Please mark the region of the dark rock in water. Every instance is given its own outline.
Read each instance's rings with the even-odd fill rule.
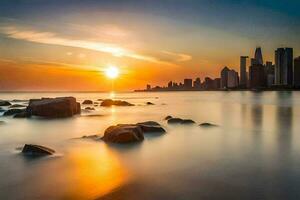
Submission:
[[[85,110],[95,110],[95,108],[91,107],[86,107]]]
[[[24,109],[10,109],[6,111],[5,111],[3,115],[4,116],[10,116],[21,113],[27,111]]]
[[[31,99],[28,106],[26,110],[29,114],[29,115],[33,115],[42,117],[51,118],[55,118],[70,117],[76,114],[80,114],[81,110],[80,105],[81,104],[75,101],[77,100],[73,97],[58,97],[56,98],[49,98],[35,99]]]
[[[199,126],[204,127],[213,127],[217,126],[217,125],[206,122],[204,123],[199,124]]]
[[[29,156],[42,156],[51,155],[55,153],[55,151],[49,148],[43,146],[31,144],[25,144],[22,150],[22,153]]]
[[[104,136],[102,138],[105,142],[118,143],[126,143],[139,142],[143,141],[144,137],[143,132],[140,126],[131,124],[118,124],[120,125],[112,126],[111,126],[105,130]]]
[[[134,106],[134,105],[128,102],[119,100],[106,99],[101,102],[101,106],[107,107],[115,105],[116,106]]]
[[[84,100],[82,104],[93,104],[93,101],[91,100]]]
[[[0,112],[5,112],[6,110],[0,107]]]
[[[101,136],[97,135],[91,135],[87,136],[82,136],[82,139],[86,139],[99,140],[101,139]]]
[[[182,124],[194,124],[195,122],[193,120],[189,119],[183,119],[181,123]]]
[[[147,105],[156,105],[154,103],[150,102],[146,102]]]
[[[97,99],[97,101],[103,101],[103,99]]]
[[[147,121],[145,122],[137,123],[136,125],[140,126],[143,132],[146,133],[154,132],[159,133],[164,133],[166,132],[164,128],[158,123],[153,121]]]
[[[0,106],[10,106],[12,104],[8,101],[0,101]]]
[[[18,104],[14,104],[8,107],[10,108],[14,108],[27,107],[24,105]]]
[[[169,119],[173,118],[173,117],[169,115],[170,116],[165,117],[165,120],[169,120]]]
[[[30,118],[31,117],[30,113],[29,113],[25,111],[24,112],[18,113],[13,116],[13,118]]]
[[[24,102],[28,102],[30,100],[23,100],[19,99],[15,99],[10,102],[13,102],[17,103]]]
[[[178,118],[172,118],[168,119],[167,123],[170,124],[181,124],[183,120],[184,119]]]
[[[4,121],[0,121],[0,125],[5,124],[5,122]]]

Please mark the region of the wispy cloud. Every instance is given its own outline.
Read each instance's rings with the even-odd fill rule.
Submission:
[[[146,55],[144,55],[123,47],[117,44],[109,43],[98,42],[85,40],[72,39],[65,37],[59,35],[53,32],[41,31],[31,28],[15,25],[6,25],[0,27],[0,32],[6,36],[6,37],[38,43],[45,44],[66,46],[71,47],[82,48],[111,54],[111,55],[119,57],[126,57],[144,61],[165,65],[176,66],[176,63],[171,61],[180,62],[190,60],[191,56],[184,54],[178,54],[166,51],[162,53],[173,57],[173,59],[163,60],[163,58]]]

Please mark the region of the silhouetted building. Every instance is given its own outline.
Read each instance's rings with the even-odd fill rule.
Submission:
[[[184,79],[184,89],[191,89],[192,87],[192,83],[193,83],[192,79]]]
[[[173,82],[171,80],[168,84],[168,88],[170,89],[173,88]]]
[[[193,84],[193,87],[196,89],[200,89],[201,87],[201,82],[200,78],[196,78],[196,79]]]
[[[255,57],[254,55],[255,63],[252,64],[264,65],[263,64],[263,59],[261,47],[257,47],[255,51]]]
[[[294,59],[294,87],[299,88],[300,88],[300,57],[298,57]]]
[[[147,84],[146,89],[147,90],[151,90],[151,85]]]
[[[265,86],[265,75],[264,66],[259,64],[254,64],[249,67],[249,74],[250,88],[260,88]]]
[[[293,83],[293,49],[291,48],[278,48],[275,52],[275,84],[278,85],[284,85],[291,86]]]
[[[247,73],[246,69],[247,61],[248,56],[241,56],[240,59],[240,86],[244,88],[247,86]]]
[[[227,87],[230,88],[234,88],[238,87],[239,83],[238,72],[237,72],[234,70],[229,70],[228,72],[227,83]]]
[[[213,81],[213,88],[216,89],[220,89],[221,87],[221,79],[219,78],[215,78]]]
[[[221,72],[221,88],[223,89],[228,87],[228,73],[229,69],[228,67],[224,67]]]
[[[208,90],[214,89],[214,82],[211,78],[207,77],[205,77],[204,84],[204,88]]]
[[[275,81],[274,83],[275,79],[275,67],[272,63],[272,62],[267,61],[266,64],[265,68],[266,82],[268,87],[272,86],[273,84],[274,86]]]

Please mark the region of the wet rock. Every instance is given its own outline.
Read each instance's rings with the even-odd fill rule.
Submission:
[[[170,116],[166,116],[165,119],[165,120],[169,120],[169,119],[173,118],[173,117],[169,115]]]
[[[150,102],[146,102],[147,105],[156,105],[154,103]]]
[[[117,106],[134,106],[134,105],[126,101],[117,100],[107,99],[105,101],[104,99],[101,103],[101,106],[107,107],[114,106],[112,105]]]
[[[105,99],[97,99],[97,101],[103,101]]]
[[[199,126],[204,127],[214,127],[218,125],[214,124],[211,123],[206,122],[204,123],[199,124]]]
[[[6,123],[4,121],[0,121],[0,125],[2,125]]]
[[[101,136],[97,135],[90,135],[86,136],[82,136],[82,139],[86,139],[99,140],[101,139]]]
[[[23,100],[19,99],[15,99],[10,102],[18,103],[23,102],[28,102],[30,100]]]
[[[55,153],[55,151],[47,147],[42,146],[33,144],[25,144],[22,150],[22,153],[29,156],[42,156],[51,155]]]
[[[91,100],[84,100],[82,104],[93,104],[93,101]]]
[[[5,112],[6,110],[0,107],[0,112]]]
[[[6,111],[3,113],[3,116],[10,116],[24,112],[26,112],[26,110],[24,109],[10,109]]]
[[[18,104],[14,104],[8,107],[10,108],[14,108],[27,107],[24,105]]]
[[[105,142],[118,143],[126,143],[139,142],[143,141],[144,137],[143,132],[140,126],[131,124],[118,124],[120,125],[112,126],[111,126],[105,130],[104,136],[102,138]]]
[[[172,118],[168,119],[167,123],[170,124],[181,124],[183,120],[184,119],[178,118]]]
[[[182,124],[194,124],[195,122],[193,120],[189,119],[183,119],[181,123]]]
[[[29,114],[29,115],[33,115],[42,117],[51,118],[55,118],[70,117],[76,114],[80,114],[81,110],[80,107],[80,103],[76,102],[76,99],[73,97],[58,97],[56,98],[49,98],[35,99],[31,99],[28,106],[26,110]]]
[[[13,118],[30,118],[31,117],[30,113],[29,113],[25,111],[24,112],[18,113],[13,116]]]
[[[8,101],[5,101],[1,100],[0,102],[0,106],[10,106],[12,104]]]
[[[95,110],[95,108],[91,107],[86,107],[85,110]]]
[[[159,133],[164,133],[166,132],[164,128],[158,123],[153,121],[148,121],[144,122],[138,123],[136,125],[140,126],[143,132],[146,133],[152,133],[150,132],[156,133],[154,132]]]

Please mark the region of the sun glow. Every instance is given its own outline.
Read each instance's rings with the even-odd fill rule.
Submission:
[[[119,75],[119,70],[118,68],[114,66],[112,66],[108,67],[105,71],[105,74],[108,78],[113,79],[117,78]]]

